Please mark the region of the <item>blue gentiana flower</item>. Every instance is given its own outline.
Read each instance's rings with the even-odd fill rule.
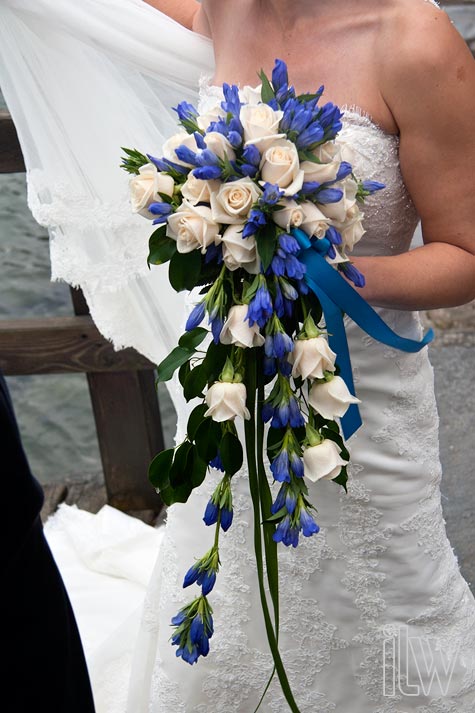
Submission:
[[[271,463],[270,468],[273,474],[274,479],[279,482],[290,482],[289,461],[289,457],[287,451],[283,449]]]
[[[340,164],[335,181],[340,181],[342,180],[352,173],[352,165],[346,161],[342,161]]]
[[[318,525],[311,516],[304,505],[300,510],[300,525],[302,530],[302,534],[307,537],[319,532],[320,529]]]
[[[200,325],[203,320],[205,316],[205,307],[204,300],[195,306],[192,311],[188,317],[185,327],[185,331],[190,331],[194,329]]]
[[[263,207],[272,206],[276,205],[279,201],[284,195],[284,191],[280,189],[277,184],[273,184],[266,182],[263,187],[263,192],[259,199],[259,204]]]
[[[334,245],[341,245],[342,243],[342,237],[340,233],[338,232],[334,226],[329,226],[325,234],[325,238],[327,238]]]
[[[291,515],[294,513],[297,503],[297,499],[295,494],[290,487],[289,489],[288,487],[285,501],[285,505],[289,514]]]
[[[316,192],[321,185],[319,182],[315,181],[309,181],[303,183],[302,187],[300,192],[304,195],[310,195]]]
[[[223,465],[221,457],[218,450],[217,455],[209,462],[209,466],[216,469],[221,471],[224,472],[224,465]]]
[[[345,277],[353,283],[357,287],[361,288],[365,286],[365,280],[364,276],[355,266],[350,263],[338,263],[338,269],[345,274]]]
[[[274,67],[272,71],[272,85],[275,92],[276,92],[282,87],[288,85],[288,75],[287,66],[284,61],[279,59],[275,59]]]
[[[169,216],[174,212],[172,207],[169,203],[165,202],[155,202],[150,204],[148,208],[149,212],[153,214],[159,216],[153,220],[153,225],[167,222]]]
[[[223,531],[227,531],[231,525],[233,520],[233,510],[223,507],[221,510],[221,514],[220,525]]]
[[[287,515],[279,524],[273,535],[274,541],[283,543],[283,545],[297,547],[299,539],[299,529],[295,525],[291,525],[290,515]]]
[[[208,603],[206,597],[202,595],[184,608],[171,620],[171,624],[177,628],[171,638],[172,644],[177,646],[176,656],[181,658],[191,665],[195,663],[200,656],[206,656],[209,652],[209,640],[212,636],[214,632],[214,626],[211,608]]]
[[[248,311],[246,317],[251,327],[256,323],[258,324],[260,328],[264,327],[267,322],[273,314],[273,307],[272,300],[264,281],[258,288],[255,295],[248,305]]]
[[[208,527],[216,523],[218,518],[219,512],[219,508],[217,504],[210,499],[207,504],[203,518],[203,520]]]
[[[362,187],[364,191],[366,191],[370,194],[371,194],[377,191],[381,190],[386,187],[385,184],[375,181],[369,180],[367,180],[362,182]]]
[[[295,142],[298,149],[307,149],[320,142],[323,138],[325,133],[323,128],[318,121],[315,121],[307,127],[302,133],[300,133]]]
[[[178,115],[180,122],[191,122],[195,123],[198,115],[197,109],[191,104],[186,101],[182,101],[175,107],[173,109]]]
[[[341,189],[329,188],[323,188],[316,193],[316,198],[317,202],[322,204],[335,203],[341,200],[343,196],[343,192]]]
[[[152,164],[153,163],[160,171],[167,172],[173,171],[180,174],[187,175],[189,171],[189,167],[183,166],[164,158],[158,158],[153,156],[149,154],[146,154]]]

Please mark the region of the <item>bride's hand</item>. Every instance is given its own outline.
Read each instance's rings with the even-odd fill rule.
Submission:
[[[206,15],[201,3],[194,0],[182,0],[178,3],[174,0],[143,0],[148,4],[157,9],[187,28],[205,36],[211,37],[209,25],[207,21]]]
[[[383,97],[392,112],[400,131],[399,157],[403,178],[421,218],[424,246],[398,256],[354,258],[355,265],[366,276],[366,287],[358,291],[372,304],[403,309],[426,309],[463,304],[475,298],[475,125],[475,63],[463,39],[452,25],[446,13],[427,3],[421,3],[412,13],[398,12],[381,34],[381,47],[379,52]]]

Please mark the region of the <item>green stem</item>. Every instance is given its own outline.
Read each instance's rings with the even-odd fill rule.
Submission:
[[[269,610],[264,583],[263,560],[261,525],[260,494],[258,471],[256,461],[256,410],[257,364],[255,349],[249,349],[247,356],[246,381],[247,393],[247,405],[251,415],[250,419],[245,422],[246,453],[248,465],[250,490],[254,513],[254,540],[259,589],[262,608],[269,645],[284,695],[293,713],[301,713],[294,699],[278,648],[277,640]]]

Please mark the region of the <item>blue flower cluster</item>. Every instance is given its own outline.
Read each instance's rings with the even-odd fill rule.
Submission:
[[[206,657],[209,652],[209,640],[212,636],[214,632],[214,627],[212,614],[212,610],[207,601],[206,597],[201,596],[182,609],[171,619],[171,625],[177,628],[171,638],[172,644],[177,646],[176,656],[181,658],[192,666],[197,661],[200,656]]]
[[[299,403],[291,388],[289,380],[283,374],[279,373],[275,383],[271,392],[264,402],[262,410],[262,417],[265,422],[271,420],[271,428],[285,428],[289,426],[296,428],[303,426],[305,421],[301,411]]]
[[[190,567],[185,576],[183,586],[185,588],[195,583],[202,587],[202,594],[207,595],[213,588],[216,581],[216,576],[219,569],[219,556],[217,547],[213,546],[207,553]]]
[[[206,507],[203,519],[206,525],[213,525],[219,520],[222,531],[227,531],[232,524],[233,516],[231,481],[229,476],[225,475],[216,488],[211,497]],[[217,460],[221,461],[219,454],[214,460],[210,462],[210,466]]]

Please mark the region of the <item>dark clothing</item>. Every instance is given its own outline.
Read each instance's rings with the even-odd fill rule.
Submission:
[[[40,485],[32,475],[22,445],[12,403],[4,377],[0,373],[0,439],[2,514],[0,527],[2,531],[0,554],[3,573],[2,579],[3,619],[1,630],[1,646],[4,662],[1,669],[3,678],[1,710],[5,713],[94,713],[92,694],[83,651],[73,612],[63,582],[43,533],[40,516],[44,496]]]

